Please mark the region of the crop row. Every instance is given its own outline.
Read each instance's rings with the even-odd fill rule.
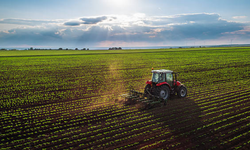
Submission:
[[[171,117],[173,117],[172,121],[170,118],[167,119],[171,122],[177,122],[178,125],[180,123],[178,122],[174,116]],[[186,122],[184,121],[186,120],[182,120],[182,122],[179,122],[182,123]],[[178,120],[179,120],[183,118],[178,118]],[[187,128],[185,127],[184,127],[182,128]],[[176,108],[175,107],[175,109],[176,109]],[[188,108],[187,107],[187,109],[188,109]],[[159,114],[159,113],[158,112],[158,114]],[[164,113],[163,114],[164,116]],[[177,115],[178,115],[178,114],[177,113]],[[186,116],[185,115],[185,117],[186,117]],[[163,120],[164,120],[164,119],[163,118]],[[98,127],[97,126],[97,128],[98,128]],[[151,138],[152,138],[152,137],[151,136]]]
[[[84,142],[80,139],[82,138],[79,138],[79,139],[76,137],[76,140],[77,141],[77,138],[78,140],[78,144],[79,143]],[[47,145],[51,145],[52,143],[52,145],[56,143],[57,142],[53,142],[50,144]],[[177,122],[174,120],[170,120],[170,122]],[[155,139],[152,137],[151,137],[150,136],[151,140]],[[74,146],[77,142],[73,142],[75,143],[73,143]],[[41,147],[44,147],[45,146],[46,148],[46,144]],[[106,139],[106,141],[109,141],[109,139]],[[126,138],[123,140],[128,140]],[[111,146],[107,144],[106,146]],[[101,145],[103,146],[106,144],[102,145],[104,144]],[[177,124],[179,124],[178,121]],[[186,127],[185,127],[183,128],[188,128]],[[128,135],[124,136],[127,137],[127,136]],[[97,129],[99,128],[98,126]],[[66,138],[65,140],[67,141]],[[182,119],[181,117],[180,119]],[[81,146],[83,146],[82,144]],[[178,114],[177,113],[177,115],[178,115]],[[163,118],[163,120],[164,120],[164,119]],[[180,123],[181,123],[181,122],[180,121]],[[183,123],[183,122],[182,121],[182,123]],[[139,129],[139,131],[140,131],[140,130]],[[139,135],[140,135],[140,134],[139,133]],[[160,137],[161,137],[161,136],[160,135]],[[73,141],[74,141],[74,140],[73,139]],[[81,141],[82,142],[80,142],[80,141]],[[100,142],[101,142],[101,141],[100,140]],[[103,142],[103,141],[102,140],[102,142]],[[16,143],[15,144],[16,146]],[[70,143],[69,142],[69,144],[70,144]],[[91,146],[91,143],[90,144]],[[92,144],[93,144],[93,143],[92,142]],[[138,144],[138,143],[137,142],[137,144]],[[111,145],[112,145],[112,144],[111,143]],[[40,144],[40,146],[41,146],[41,145]],[[85,146],[86,146],[86,145],[85,144]],[[134,144],[134,146],[135,146],[135,145]],[[60,147],[60,146],[59,145],[59,147]],[[87,147],[88,147],[88,146],[87,145]]]

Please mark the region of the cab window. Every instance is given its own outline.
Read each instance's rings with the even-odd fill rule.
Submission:
[[[171,86],[172,86],[173,78],[173,74],[171,73],[167,73],[166,76],[168,85],[169,83],[170,85]]]
[[[152,80],[154,83],[158,83],[165,82],[165,74],[163,73],[153,73]]]

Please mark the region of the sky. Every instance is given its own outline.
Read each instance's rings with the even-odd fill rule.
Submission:
[[[30,0],[0,0],[0,48],[17,47],[30,48],[28,47],[41,48],[55,48],[59,47],[66,48],[107,47],[138,47],[161,46],[188,46],[211,45],[234,44],[250,44],[250,0],[165,0],[42,0],[38,1]]]

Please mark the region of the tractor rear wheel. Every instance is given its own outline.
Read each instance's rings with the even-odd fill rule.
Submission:
[[[177,92],[178,97],[182,98],[186,97],[187,93],[187,90],[185,86],[181,86]]]
[[[163,85],[159,87],[157,87],[157,95],[161,98],[165,100],[169,98],[170,94],[170,90],[168,86],[167,85]]]

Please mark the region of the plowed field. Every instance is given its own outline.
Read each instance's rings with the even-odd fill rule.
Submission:
[[[250,60],[250,48],[202,48],[200,49],[178,49],[156,50],[92,51],[18,51],[0,52],[1,90],[1,111],[0,124],[1,140],[0,149],[7,149],[104,149],[180,149],[250,149]],[[132,88],[143,92],[145,82],[151,78],[151,67],[158,69],[169,69],[180,73],[179,80],[188,88],[188,94],[186,98],[181,99],[176,96],[171,97],[167,102],[167,106],[159,105],[147,110],[138,110],[135,105],[124,106],[119,95]]]

